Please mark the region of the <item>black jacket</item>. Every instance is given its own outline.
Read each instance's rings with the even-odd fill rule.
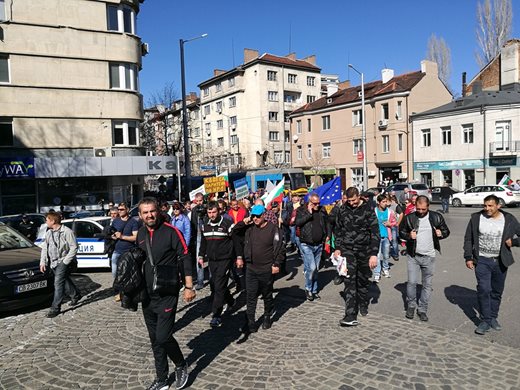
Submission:
[[[499,257],[501,263],[506,267],[508,267],[515,262],[510,248],[504,243],[508,239],[512,239],[513,246],[520,246],[520,241],[519,237],[513,238],[515,235],[520,237],[520,225],[516,218],[511,214],[505,211],[499,210],[504,215],[505,221]],[[472,214],[465,233],[463,249],[464,249],[464,257],[465,261],[472,260],[476,264],[479,257],[479,231],[480,217],[483,212],[482,211]]]
[[[400,238],[406,241],[407,253],[412,257],[416,255],[416,248],[417,240],[411,239],[410,234],[413,230],[417,231],[419,227],[419,219],[415,212],[410,214],[406,215],[399,226],[399,234]],[[432,235],[435,249],[440,252],[441,250],[439,240],[446,238],[450,235],[450,231],[446,224],[442,215],[437,212],[428,210],[429,219],[432,229]],[[437,237],[435,230],[440,229],[442,235],[441,237]]]
[[[320,207],[317,212],[319,213],[319,218],[322,229],[322,242],[313,242],[312,235],[313,225],[313,214],[308,211],[307,204],[305,204],[297,209],[295,222],[295,226],[300,229],[299,239],[303,243],[311,245],[318,245],[323,243],[328,235],[328,227],[327,214],[324,208]]]
[[[199,256],[209,261],[229,260],[235,258],[237,250],[235,248],[237,244],[237,238],[232,235],[232,231],[234,226],[233,222],[229,219],[225,218],[221,215],[219,215],[216,221],[212,223],[209,219],[204,225],[202,231],[201,243],[199,251]]]
[[[242,220],[234,227],[233,233],[239,235],[244,231],[244,245],[237,247],[237,257],[241,257],[248,263],[252,263],[252,248],[255,244],[251,239],[251,232],[254,227],[253,223],[246,225]],[[283,232],[277,225],[271,224],[268,222],[272,227],[275,232],[273,235],[273,251],[272,258],[268,259],[265,259],[265,264],[270,263],[279,267],[282,265],[285,259],[286,248],[283,239]]]
[[[380,244],[380,236],[378,220],[374,211],[368,203],[364,203],[354,208],[347,203],[339,207],[335,220],[333,233],[335,237],[335,248],[340,250],[343,253],[347,251],[357,251],[366,253],[370,256],[377,256]]]
[[[120,291],[126,293],[130,293],[136,290],[142,289],[144,282],[142,267],[145,260],[146,262],[146,252],[140,248],[133,248],[121,255],[118,261],[116,277],[114,281],[114,287]]]

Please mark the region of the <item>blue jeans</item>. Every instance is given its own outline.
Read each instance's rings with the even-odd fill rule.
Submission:
[[[449,213],[449,198],[443,198],[441,199],[442,209],[443,213]]]
[[[399,259],[399,240],[398,227],[394,225],[391,229],[392,235],[391,248],[390,253],[391,257]]]
[[[305,279],[305,289],[312,293],[318,293],[318,276],[319,266],[321,259],[322,250],[323,244],[315,245],[310,245],[305,243],[301,243],[302,256],[303,260]]]
[[[198,256],[200,248],[202,238],[201,234],[197,234],[196,239],[196,259],[195,264],[196,262],[197,276],[197,285],[202,286],[203,286],[204,282],[204,269],[203,265],[200,265],[198,261]]]
[[[385,237],[386,238],[381,238],[377,265],[373,272],[373,276],[379,276],[381,273],[381,268],[386,271],[390,270],[389,269],[390,244],[389,238]]]
[[[417,311],[426,314],[431,297],[432,289],[432,282],[435,265],[435,257],[417,255],[414,257],[408,255],[408,271],[407,294],[407,308],[413,308],[417,307]],[[416,304],[417,294],[416,289],[419,282],[420,274],[422,275],[422,287],[421,294],[418,305]]]
[[[114,252],[111,257],[111,264],[112,276],[114,281],[117,275],[117,270],[118,260],[122,253]]]
[[[60,312],[62,301],[66,293],[71,299],[75,298],[79,299],[81,295],[79,291],[75,285],[70,277],[70,267],[62,262],[60,262],[56,267],[52,269],[54,276],[54,294],[53,301],[51,307],[51,311],[56,312]]]
[[[500,264],[498,260],[494,260],[490,258],[480,256],[477,263],[475,270],[477,281],[477,294],[481,317],[482,320],[490,324],[492,319],[497,319],[507,273],[507,268]]]
[[[290,241],[295,245],[296,245],[299,251],[302,252],[300,239],[299,238],[296,234],[296,226],[290,226]]]

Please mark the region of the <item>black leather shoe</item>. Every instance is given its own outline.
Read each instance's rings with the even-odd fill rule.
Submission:
[[[426,314],[426,313],[421,312],[417,311],[417,314],[420,320],[425,322],[429,320]]]
[[[271,328],[272,324],[272,320],[270,316],[264,316],[264,320],[262,325],[262,329],[266,330]]]
[[[308,301],[312,301],[314,300],[314,296],[311,292],[306,290],[306,298]]]
[[[409,307],[406,311],[405,317],[409,319],[413,319],[414,317],[414,308]]]
[[[46,315],[47,318],[53,318],[59,315],[61,313],[58,311],[51,311],[53,310],[49,311]]]
[[[342,285],[340,284],[344,283],[344,277],[339,275],[336,275],[333,281],[334,285]]]
[[[80,294],[79,296],[72,298],[69,302],[69,306],[73,307],[77,305],[78,305],[79,301],[83,298],[82,297]]]
[[[362,315],[360,316],[367,316],[368,314],[368,308],[364,307],[362,307],[359,309],[359,313]]]

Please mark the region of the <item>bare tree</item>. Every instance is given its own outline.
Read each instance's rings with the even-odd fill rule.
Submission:
[[[317,185],[322,185],[317,181],[321,171],[325,168],[333,164],[330,158],[323,158],[323,154],[316,150],[311,157],[306,157],[307,164],[309,168],[313,175],[313,182]]]
[[[438,37],[433,33],[428,40],[428,46],[427,59],[431,61],[436,62],[438,66],[438,71],[439,77],[450,91],[452,90],[449,86],[449,79],[451,75],[451,51],[445,41],[442,37]]]
[[[511,0],[493,0],[492,5],[490,0],[485,0],[477,5],[477,27],[476,31],[478,47],[480,51],[475,54],[478,65],[482,68],[492,60],[499,52],[504,43],[510,38],[512,30],[512,4]]]
[[[177,91],[174,86],[174,82],[170,82],[165,84],[162,88],[153,92],[150,96],[147,101],[147,107],[162,106],[167,110],[173,108],[173,105],[176,100],[178,100],[178,95]]]

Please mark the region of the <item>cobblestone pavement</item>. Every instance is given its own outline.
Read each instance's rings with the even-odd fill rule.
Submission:
[[[520,351],[485,339],[453,332],[415,320],[411,321],[373,312],[361,319],[361,325],[355,328],[342,328],[337,325],[344,307],[324,302],[305,302],[296,285],[279,289],[276,299],[275,322],[270,330],[261,330],[245,341],[238,330],[244,319],[244,297],[240,298],[235,309],[225,315],[223,327],[214,330],[209,328],[209,308],[206,287],[192,304],[179,306],[176,336],[189,363],[191,372],[189,386],[194,389],[489,389],[520,389]],[[53,319],[44,318],[47,308],[0,319],[0,389],[141,389],[152,381],[154,374],[152,355],[141,312],[134,313],[123,309],[113,301],[109,273],[90,273],[75,277],[85,297],[79,306]],[[257,311],[263,309],[261,300]]]

